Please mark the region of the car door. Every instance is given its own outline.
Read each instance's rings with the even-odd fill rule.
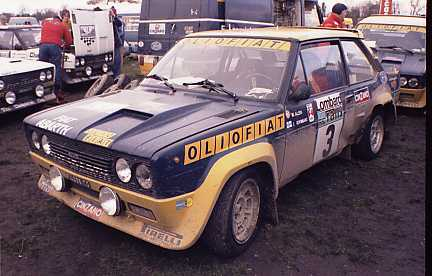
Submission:
[[[345,94],[345,103],[346,107],[345,122],[341,137],[341,142],[347,145],[353,142],[362,123],[367,119],[366,116],[370,113],[371,105],[367,103],[371,100],[371,94],[377,84],[378,71],[373,64],[372,58],[365,48],[360,46],[359,42],[352,40],[346,40],[341,42],[348,80],[349,86]]]
[[[331,157],[338,153],[343,149],[344,145],[340,142],[341,132],[344,126],[346,105],[344,100],[347,83],[340,45],[338,40],[328,41],[315,42],[302,45],[301,50],[301,54],[304,65],[307,80],[312,92],[312,111],[317,114],[314,122],[316,130],[316,134],[312,164],[315,164],[323,160]]]
[[[296,100],[292,95],[298,89],[307,84],[303,63],[299,54],[297,58],[293,79],[290,86],[290,94],[285,106],[286,125],[285,138],[285,149],[283,163],[280,176],[281,184],[287,183],[301,172],[312,166],[314,150],[316,139],[316,118],[314,110],[313,101],[312,97],[300,100]]]

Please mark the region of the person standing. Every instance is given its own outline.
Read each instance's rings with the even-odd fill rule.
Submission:
[[[62,89],[62,77],[61,79],[62,70],[61,66],[62,62],[62,48],[70,45],[73,43],[71,34],[70,30],[62,21],[60,17],[57,16],[53,18],[46,19],[42,22],[41,35],[41,39],[39,49],[39,60],[51,63],[55,65],[55,75],[54,92],[57,98],[57,103],[60,104],[64,103],[64,95]]]
[[[124,43],[124,35],[125,37],[124,29],[124,25],[120,18],[117,16],[117,12],[114,6],[112,6],[110,12],[113,19],[114,42],[114,58],[113,73],[113,77],[115,78],[120,75],[123,61],[122,50]]]
[[[344,20],[347,15],[348,11],[348,7],[342,3],[338,3],[334,5],[332,9],[332,13],[328,16],[324,22],[323,21],[322,27],[335,28],[347,28],[346,23],[345,25]]]

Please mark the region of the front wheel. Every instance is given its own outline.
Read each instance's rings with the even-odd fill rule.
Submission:
[[[245,170],[232,177],[226,184],[215,206],[211,217],[206,227],[203,238],[208,247],[218,255],[225,257],[230,257],[238,255],[248,248],[255,236],[259,227],[261,215],[260,213],[262,204],[260,186],[261,181],[258,175],[250,170]]]
[[[384,119],[382,113],[378,112],[374,113],[369,121],[364,133],[359,143],[354,145],[353,146],[353,154],[357,157],[364,160],[371,160],[377,157],[382,148],[383,143],[384,139],[385,130],[384,125]]]

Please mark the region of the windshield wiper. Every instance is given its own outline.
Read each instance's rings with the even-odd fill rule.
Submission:
[[[176,91],[175,87],[170,83],[169,84],[168,79],[162,76],[156,74],[152,74],[145,77],[145,78],[157,80],[163,82],[163,83],[166,87],[170,88],[172,93],[175,93]]]
[[[386,49],[392,49],[399,50],[411,53],[411,54],[415,54],[414,53],[412,50],[408,49],[398,46],[394,45],[389,45],[391,46],[378,46],[379,48]]]
[[[209,90],[209,91],[213,91],[218,93],[222,93],[226,94],[230,96],[234,99],[234,105],[239,99],[239,97],[235,93],[225,89],[223,84],[212,81],[208,79],[204,79],[204,80],[192,83],[183,83],[184,86],[195,85],[197,85]]]

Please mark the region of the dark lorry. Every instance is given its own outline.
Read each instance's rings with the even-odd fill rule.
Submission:
[[[140,68],[143,73],[147,73],[160,58],[179,40],[188,34],[201,31],[243,28],[253,28],[275,26],[295,26],[299,25],[310,26],[319,26],[322,21],[322,14],[317,0],[197,0],[143,0],[142,5],[138,35],[138,49]]]

